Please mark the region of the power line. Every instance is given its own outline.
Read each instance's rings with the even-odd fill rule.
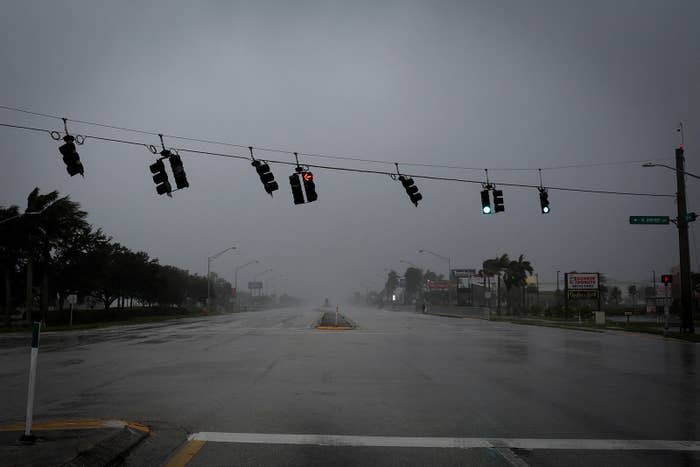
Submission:
[[[423,163],[406,161],[398,162],[404,166],[434,168],[471,171],[482,171],[486,170],[508,172],[551,170],[560,170],[580,168],[587,168],[609,166],[620,166],[647,162],[668,161],[674,158],[662,158],[635,160],[598,162],[594,163],[583,163],[543,167],[495,168]],[[258,146],[253,146],[221,141],[181,136],[173,134],[158,133],[121,126],[91,121],[66,118],[70,122],[91,126],[135,133],[144,135],[157,136],[161,135],[165,137],[179,140],[232,147],[244,149],[251,147],[258,151],[293,155],[295,151],[277,148]],[[392,166],[394,162],[371,159],[355,156],[326,154],[322,153],[309,153],[296,151],[296,153],[305,157],[352,161]],[[0,109],[53,119],[64,120],[61,116],[33,111],[15,107],[0,105]]]
[[[562,191],[611,195],[658,197],[676,197],[672,194],[668,194],[637,192],[631,192],[555,186],[545,186],[546,189]],[[367,174],[385,175],[394,178],[397,174],[392,172],[368,169],[335,166],[315,164],[301,164],[307,167],[328,170]],[[82,135],[85,141],[92,139],[121,144],[143,146],[152,153],[156,153],[155,146],[144,142],[86,134]],[[408,177],[427,180],[456,182],[483,185],[483,180],[436,176],[419,174],[401,174]],[[187,148],[177,148],[172,148],[178,152],[245,160],[251,160],[249,156],[216,152]],[[54,135],[59,133],[47,129],[4,123],[0,123],[0,126],[24,130],[49,133],[55,139]],[[539,189],[540,185],[505,182],[491,182],[495,185],[510,187]],[[264,159],[269,163],[293,166],[297,166],[296,162],[280,160]]]

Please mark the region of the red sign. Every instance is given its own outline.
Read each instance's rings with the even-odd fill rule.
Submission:
[[[440,281],[434,281],[428,280],[427,283],[427,288],[430,290],[447,290],[451,287],[449,281],[442,280]]]

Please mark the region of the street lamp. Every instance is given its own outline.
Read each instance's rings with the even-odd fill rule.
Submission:
[[[451,258],[449,257],[443,256],[434,252],[428,250],[420,249],[418,253],[427,253],[432,255],[447,262],[448,264],[448,306],[452,306],[452,291],[450,286],[451,284]]]
[[[0,223],[1,224],[26,216],[33,215],[39,215],[46,211],[49,208],[56,202],[54,200],[54,202],[46,206],[42,209],[38,211],[31,211],[18,214],[2,220]]]
[[[647,163],[642,164],[642,167],[663,167],[673,171],[682,175],[686,175],[695,178],[700,179],[700,176],[693,174],[683,170],[679,170],[673,167],[663,164],[657,164],[649,162]]]
[[[236,246],[232,246],[225,249],[211,256],[208,256],[207,261],[207,310],[210,306],[210,288],[211,266],[211,262],[225,253],[233,249],[236,249]]]
[[[273,271],[273,268],[269,268],[265,270],[258,273],[253,276],[253,279],[254,281],[259,277]],[[262,296],[264,291],[262,288],[261,288],[259,292],[259,296]]]
[[[260,262],[256,259],[248,262],[235,268],[234,279],[234,287],[236,291],[236,306],[240,305],[239,304],[239,293],[237,283],[238,275],[238,271],[250,265],[259,263]]]
[[[254,275],[253,278],[254,280],[263,275],[269,272],[272,272],[273,270],[273,268],[269,268],[265,270]]]

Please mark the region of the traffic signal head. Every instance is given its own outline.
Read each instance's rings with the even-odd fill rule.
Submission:
[[[305,171],[301,173],[303,181],[306,198],[306,202],[312,202],[317,200],[318,196],[315,189],[315,185],[313,173],[309,171]]]
[[[153,180],[156,185],[156,192],[160,195],[166,194],[172,191],[171,185],[170,185],[163,161],[162,159],[158,159],[155,163],[150,165],[150,170],[153,175]]]
[[[67,135],[62,139],[66,142],[58,148],[63,157],[63,160],[66,165],[66,169],[70,176],[73,176],[77,174],[84,176],[84,169],[76,149],[74,136]]]
[[[423,198],[413,179],[402,175],[400,175],[399,178],[405,190],[408,195],[411,202],[417,207],[419,201]]]
[[[664,274],[666,275],[661,275],[661,281],[664,285],[668,285],[672,284],[673,280],[673,276],[669,274]]]
[[[681,145],[675,149],[675,153],[676,157],[682,157],[684,154],[684,149],[683,145]]]
[[[540,204],[541,208],[541,213],[546,214],[550,212],[550,207],[548,197],[548,193],[544,188],[540,188],[539,191]]]
[[[170,162],[175,182],[178,189],[189,187],[189,185],[181,158],[178,154],[173,154],[168,158]]]
[[[300,180],[299,173],[294,173],[289,177],[291,189],[292,191],[294,204],[304,204],[304,198]]]
[[[504,207],[503,192],[500,190],[493,190],[494,206],[494,212],[499,213],[497,212],[502,212],[504,211]]]
[[[489,190],[486,189],[481,191],[481,193],[482,213],[488,215],[492,214],[492,210],[490,202]]]
[[[271,173],[270,168],[268,164],[262,161],[258,160],[254,160],[252,163],[253,167],[255,167],[260,179],[264,186],[265,191],[272,196],[272,192],[278,190],[279,187],[277,183],[274,179],[274,175]]]

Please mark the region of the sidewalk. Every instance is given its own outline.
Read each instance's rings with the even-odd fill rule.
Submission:
[[[25,444],[19,441],[24,431],[24,423],[0,425],[0,464],[19,467],[40,466],[51,467],[55,466],[86,467],[112,465],[119,464],[133,448],[150,435],[150,429],[144,425],[117,420],[66,420],[38,423],[34,424],[33,433],[37,438],[34,444]]]

